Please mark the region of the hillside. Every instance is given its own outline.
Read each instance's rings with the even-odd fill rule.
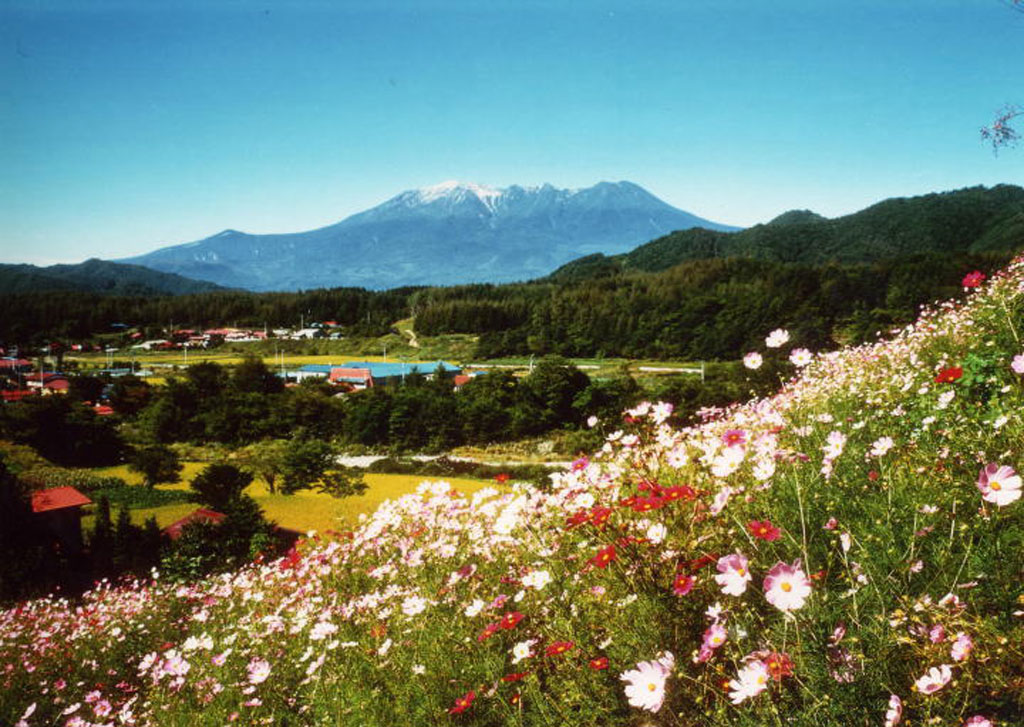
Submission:
[[[783,263],[814,264],[837,263],[865,263],[923,253],[978,253],[1019,249],[1024,243],[1024,188],[1012,185],[998,185],[992,188],[976,187],[915,197],[888,199],[852,214],[830,220],[807,210],[793,210],[766,223],[733,233],[699,229],[677,231],[615,256],[591,256],[571,262],[551,275],[552,280],[579,279],[586,274],[604,275],[613,270],[661,271],[688,260],[712,258],[743,257]]]
[[[91,259],[79,264],[61,264],[45,267],[23,264],[0,264],[0,295],[57,291],[72,291],[121,296],[134,295],[181,295],[225,290],[220,286],[209,282],[190,279],[179,275],[160,272],[141,266]]]
[[[58,598],[30,602],[0,617],[0,720],[38,726],[69,718],[145,725],[242,724],[724,725],[1015,725],[1024,711],[1021,563],[1024,517],[1019,471],[1024,469],[1024,257],[979,287],[975,274],[964,279],[971,293],[963,305],[940,305],[883,342],[831,352],[809,351],[801,337],[775,330],[745,359],[791,361],[792,376],[774,396],[710,413],[699,427],[677,428],[666,406],[641,404],[620,420],[605,422],[606,444],[540,489],[522,485],[461,496],[440,482],[384,505],[350,534],[307,541],[289,557],[190,585],[165,582],[99,588],[74,610]]]
[[[674,230],[701,226],[721,230],[738,229],[706,220],[665,203],[638,185],[624,181],[615,183],[603,182],[585,189],[558,189],[552,186],[492,188],[470,183],[448,182],[402,193],[378,205],[321,229],[285,234],[249,234],[230,229],[199,241],[167,247],[124,261],[254,291],[293,290],[346,286],[383,289],[414,285],[446,285],[480,282],[506,282],[539,277],[577,256],[598,252],[617,253]]]

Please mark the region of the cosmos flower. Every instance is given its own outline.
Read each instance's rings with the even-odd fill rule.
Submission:
[[[965,720],[963,727],[994,727],[993,722],[987,717],[980,715],[975,715]]]
[[[941,370],[934,378],[935,383],[952,383],[963,377],[963,371],[962,367],[948,367]]]
[[[779,348],[790,340],[790,333],[784,329],[775,329],[765,338],[765,343],[768,348]]]
[[[763,363],[763,357],[758,352],[749,352],[743,358],[743,363],[746,368],[753,370],[760,368]]]
[[[901,721],[903,709],[902,701],[898,695],[891,694],[889,699],[888,706],[885,716],[884,727],[895,727]]]
[[[515,664],[523,660],[533,656],[533,646],[537,641],[534,639],[530,639],[516,644],[511,651],[513,656],[512,663]]]
[[[733,704],[737,705],[750,698],[759,694],[767,688],[770,679],[770,675],[767,667],[761,660],[753,660],[745,664],[738,673],[736,678],[729,681],[728,685],[730,689],[729,696]]]
[[[606,568],[610,562],[616,559],[616,550],[614,544],[611,544],[601,550],[587,562],[600,569]]]
[[[630,706],[650,711],[656,713],[660,710],[664,702],[666,681],[674,664],[674,659],[670,653],[660,659],[638,663],[636,669],[626,671],[620,675],[620,680],[626,683],[625,692]]]
[[[471,706],[476,696],[476,692],[471,690],[461,697],[455,700],[455,706],[448,710],[450,714],[461,714]]]
[[[1012,359],[1010,367],[1013,372],[1020,375],[1024,375],[1024,353],[1018,354]]]
[[[748,569],[748,560],[740,552],[721,557],[716,564],[719,572],[715,577],[723,592],[729,595],[740,596],[745,592],[747,585],[752,579]]]
[[[546,648],[545,653],[548,656],[558,656],[574,648],[574,643],[570,641],[555,641]]]
[[[894,445],[894,440],[890,437],[884,436],[875,440],[870,451],[870,455],[873,457],[882,457],[892,449]]]
[[[505,613],[500,623],[500,628],[506,630],[510,630],[516,626],[524,617],[523,613],[516,611]]]
[[[253,658],[247,666],[247,670],[249,683],[254,685],[262,683],[269,677],[271,670],[270,664],[265,660],[257,658]]]
[[[792,566],[779,562],[770,570],[764,580],[763,586],[768,602],[783,611],[792,611],[802,608],[811,591],[811,583],[802,569],[800,560],[796,560]]]
[[[949,683],[952,677],[951,666],[944,664],[937,667],[931,667],[927,673],[919,678],[915,682],[915,686],[920,693],[930,695],[940,690]]]
[[[780,529],[774,526],[768,519],[761,521],[751,521],[747,526],[748,531],[753,537],[767,541],[774,541],[779,539],[781,535]]]
[[[691,591],[695,583],[694,577],[690,575],[680,574],[675,579],[673,585],[673,593],[677,596],[685,596]]]
[[[590,668],[594,670],[606,670],[609,666],[609,661],[607,657],[600,657],[589,660],[589,664]]]
[[[813,354],[808,350],[804,348],[797,348],[792,351],[789,357],[790,362],[796,366],[801,368],[810,364],[813,359]]]
[[[1011,467],[994,463],[990,463],[980,471],[977,486],[981,493],[983,500],[993,503],[1000,507],[1013,503],[1021,497],[1022,480]]]
[[[981,272],[977,270],[967,274],[963,279],[962,284],[964,288],[978,288],[987,277]]]
[[[967,633],[959,632],[955,638],[951,648],[951,657],[957,662],[965,660],[968,658],[973,648],[973,641]]]
[[[722,441],[727,447],[743,446],[746,444],[747,438],[747,434],[744,430],[738,429],[729,429],[722,436]]]
[[[550,573],[546,570],[533,570],[521,579],[524,587],[532,588],[536,590],[540,590],[550,583],[552,579]]]

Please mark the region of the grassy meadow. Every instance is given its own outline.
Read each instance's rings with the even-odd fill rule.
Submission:
[[[370,473],[363,476],[368,488],[362,495],[343,498],[334,498],[326,494],[306,490],[290,495],[269,492],[262,480],[255,480],[245,492],[259,504],[267,518],[283,527],[304,532],[312,530],[319,532],[334,531],[355,527],[361,514],[372,514],[383,501],[396,498],[414,491],[425,478],[418,475],[403,475]],[[153,508],[131,509],[132,521],[141,525],[149,516],[155,516],[158,524],[164,527],[187,515],[198,506],[193,504],[176,504]],[[179,482],[159,485],[159,489],[188,491],[189,482],[207,463],[186,462]],[[121,477],[130,485],[142,486],[142,476],[124,465],[95,469],[96,474]],[[492,481],[458,478],[448,480],[455,490],[470,495],[481,488],[495,485]],[[91,524],[91,517],[86,517],[84,523],[87,529]]]

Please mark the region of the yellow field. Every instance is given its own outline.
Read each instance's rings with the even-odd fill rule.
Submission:
[[[430,478],[418,475],[396,475],[371,473],[364,476],[369,489],[361,496],[336,499],[324,494],[308,491],[301,491],[293,495],[270,494],[262,481],[257,480],[246,491],[262,508],[267,518],[284,527],[300,531],[338,529],[354,526],[360,514],[373,512],[384,500],[393,499],[413,491],[423,481]],[[155,516],[159,525],[165,527],[193,511],[198,506],[190,504],[131,510],[132,520],[140,525],[147,517]],[[487,486],[494,486],[494,481],[459,478],[447,478],[453,487],[461,492],[470,493]],[[194,477],[205,465],[197,462],[186,462],[182,480],[177,483],[161,485],[161,489],[188,489],[187,481]],[[98,474],[111,475],[121,477],[131,484],[141,485],[142,477],[122,466],[99,469]]]
[[[225,352],[197,350],[190,349],[186,360],[182,351],[158,352],[138,352],[131,354],[122,351],[117,354],[119,360],[131,357],[143,367],[185,366],[203,362],[215,362],[227,366],[240,364],[244,359],[244,355],[237,352]],[[285,354],[282,358],[285,369],[308,364],[333,364],[340,365],[346,361],[356,360],[374,362],[385,362],[384,356],[349,353],[341,353],[318,355]],[[104,368],[106,364],[105,354],[98,353],[64,357],[69,361],[78,361],[82,366],[90,368]],[[275,368],[281,365],[282,359],[272,355],[263,354],[262,359],[268,367]],[[392,356],[386,360],[393,363],[402,359]]]

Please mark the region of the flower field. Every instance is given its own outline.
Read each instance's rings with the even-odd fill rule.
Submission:
[[[766,332],[766,345],[744,359],[752,369],[769,356],[786,357],[799,373],[774,396],[706,414],[702,424],[681,430],[668,425],[669,406],[645,403],[627,413],[600,451],[577,461],[545,490],[522,485],[458,495],[440,481],[383,504],[351,532],[307,540],[287,557],[189,585],[161,581],[97,588],[78,603],[41,599],[0,614],[0,725],[88,725],[881,725],[1012,726],[1024,724],[1024,516],[1020,474],[1024,469],[1024,268],[1024,257],[987,281],[968,275],[966,301],[923,311],[918,322],[875,344],[829,353],[811,353],[785,331]]]

